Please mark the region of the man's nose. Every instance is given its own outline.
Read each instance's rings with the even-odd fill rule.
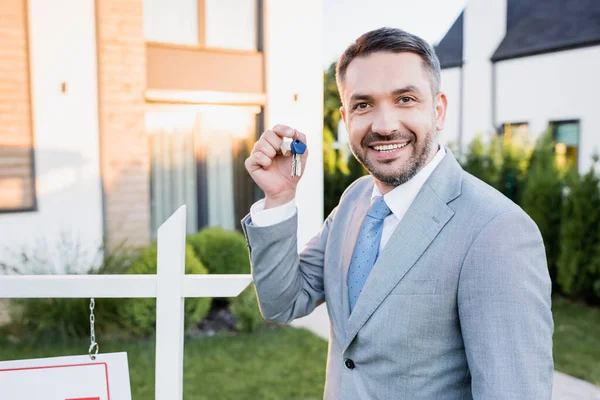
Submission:
[[[374,117],[371,128],[373,132],[383,136],[386,136],[399,131],[400,127],[400,123],[395,112],[388,107],[380,107],[375,114]]]

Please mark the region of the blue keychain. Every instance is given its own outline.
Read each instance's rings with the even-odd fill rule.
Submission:
[[[294,139],[291,144],[292,162],[292,169],[291,176],[296,177],[301,175],[301,157],[305,152],[307,147],[305,143],[298,139]]]

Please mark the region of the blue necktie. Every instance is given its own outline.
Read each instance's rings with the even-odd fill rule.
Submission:
[[[350,308],[350,312],[352,312],[368,276],[378,257],[379,250],[383,227],[384,218],[390,215],[391,211],[387,206],[383,198],[381,196],[374,198],[371,206],[363,222],[353,253],[347,276],[348,293]]]

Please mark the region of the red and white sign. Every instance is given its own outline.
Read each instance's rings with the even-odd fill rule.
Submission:
[[[126,353],[97,354],[96,360],[91,360],[88,355],[0,362],[0,399],[5,400],[131,400],[128,364]]]

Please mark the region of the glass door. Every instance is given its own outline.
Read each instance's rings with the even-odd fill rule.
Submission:
[[[249,212],[249,208],[256,199],[256,187],[244,167],[244,162],[250,153],[257,135],[257,115],[260,111],[260,107],[212,106],[178,106],[146,112],[146,127],[149,138],[151,161],[150,181],[151,185],[151,227],[154,238],[160,225],[182,204],[187,204],[187,232],[193,233],[205,226],[217,226],[231,230],[241,229],[240,220]]]

